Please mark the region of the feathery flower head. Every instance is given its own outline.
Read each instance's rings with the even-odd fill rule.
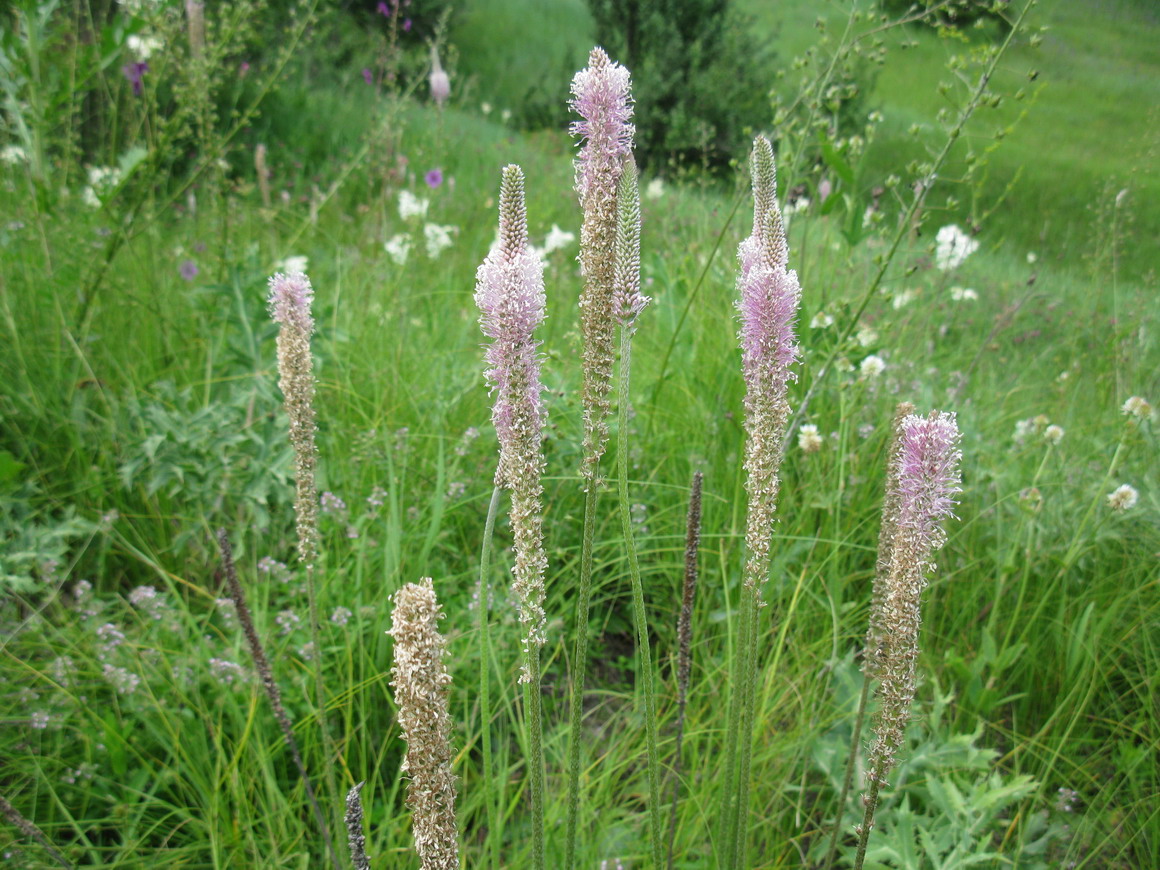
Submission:
[[[640,292],[640,247],[641,225],[640,199],[637,168],[630,154],[626,161],[617,187],[617,224],[615,248],[615,264],[613,288],[613,308],[619,321],[627,327],[632,327],[636,317],[649,303],[650,298]]]
[[[1121,408],[1121,413],[1131,416],[1138,420],[1144,420],[1150,417],[1153,410],[1151,405],[1145,398],[1138,396],[1131,396],[1123,404]]]
[[[899,493],[898,522],[900,526],[918,530],[931,552],[941,548],[947,538],[941,526],[942,520],[953,515],[954,496],[961,491],[959,471],[961,452],[958,446],[960,435],[954,413],[932,412],[927,418],[911,415],[901,421],[901,445],[897,460]]]
[[[608,196],[613,192],[621,164],[631,153],[635,128],[630,122],[633,113],[630,74],[626,68],[610,60],[602,48],[594,47],[590,53],[588,67],[576,73],[572,81],[569,107],[584,119],[571,124],[570,133],[584,140],[576,164],[576,189],[584,203],[590,192]]]
[[[409,775],[407,802],[412,812],[412,829],[423,870],[456,870],[459,866],[455,812],[456,786],[450,767],[453,755],[450,739],[453,725],[448,710],[447,687],[452,681],[444,662],[445,640],[438,631],[437,622],[443,615],[430,578],[424,578],[418,583],[406,584],[393,595],[392,626],[387,633],[395,640],[391,684],[407,749],[401,770]]]
[[[787,269],[788,252],[782,219],[776,200],[776,176],[772,149],[767,139],[758,136],[750,159],[754,202],[754,225],[751,235],[739,245],[738,307],[741,323],[739,337],[742,350],[742,367],[746,388],[746,487],[749,498],[746,537],[748,553],[744,581],[747,588],[757,587],[758,595],[768,575],[772,529],[779,485],[778,471],[784,434],[789,415],[787,396],[788,383],[797,377],[789,368],[800,356],[794,329],[802,294],[796,273]]]
[[[311,312],[313,297],[313,288],[307,276],[301,271],[286,274],[277,273],[268,280],[270,291],[268,299],[269,311],[274,321],[281,325],[292,327],[308,335],[314,331],[314,323]]]
[[[1131,509],[1138,503],[1138,492],[1135,488],[1128,484],[1121,484],[1112,493],[1108,494],[1107,499],[1108,506],[1113,510],[1124,511]]]
[[[543,427],[547,415],[541,400],[540,364],[533,332],[545,318],[544,263],[529,246],[523,173],[517,165],[504,168],[500,197],[499,240],[477,271],[476,301],[480,309],[482,331],[493,340],[486,352],[487,377],[494,385],[496,394],[492,417],[501,449],[494,482],[512,492],[511,522],[514,540],[513,590],[519,605],[519,619],[525,631],[524,649],[542,646],[546,621],[543,608],[546,559],[543,549],[542,520]],[[532,678],[525,662],[521,682]]]

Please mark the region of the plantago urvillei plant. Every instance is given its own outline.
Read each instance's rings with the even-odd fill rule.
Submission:
[[[764,136],[755,139],[751,160],[754,212],[753,233],[739,245],[738,307],[741,324],[742,367],[745,384],[745,465],[748,502],[746,524],[746,551],[740,612],[738,664],[735,668],[725,782],[725,823],[723,833],[727,866],[744,866],[749,768],[755,702],[759,611],[770,568],[774,516],[777,502],[782,444],[790,411],[787,396],[788,384],[795,376],[790,368],[800,354],[793,328],[802,295],[796,273],[788,268],[788,250],[783,223],[776,197],[776,178],[772,146]]]
[[[543,771],[540,675],[540,650],[545,640],[544,578],[547,562],[543,546],[542,516],[543,430],[546,413],[541,400],[542,386],[534,331],[545,318],[544,263],[529,247],[523,173],[517,165],[504,168],[500,193],[499,242],[478,269],[475,299],[480,310],[483,332],[493,340],[486,353],[488,379],[495,385],[496,396],[492,416],[501,449],[494,484],[510,491],[515,558],[512,587],[519,609],[524,657],[520,681],[524,683],[529,733],[529,785],[533,822],[533,865],[543,868]]]
[[[942,521],[951,515],[960,481],[960,435],[954,415],[935,411],[926,417],[910,415],[900,420],[898,448],[893,452],[889,481],[897,488],[896,500],[887,499],[883,522],[895,526],[889,537],[889,560],[882,589],[876,597],[869,644],[873,646],[866,669],[880,680],[879,693],[880,706],[874,721],[874,738],[870,747],[864,821],[857,832],[859,839],[854,870],[861,869],[880,791],[902,745],[915,691],[921,594],[934,567],[933,556],[947,540]]]
[[[398,709],[398,720],[408,746],[401,770],[409,775],[407,802],[411,810],[413,834],[423,870],[459,870],[458,836],[455,813],[456,785],[451,769],[453,753],[450,741],[452,723],[448,709],[447,688],[451,679],[444,662],[445,642],[437,627],[442,612],[430,578],[424,578],[418,583],[406,584],[393,595],[392,625],[389,632],[395,643],[391,684]]]
[[[613,296],[615,283],[617,218],[616,192],[625,163],[631,154],[633,137],[631,88],[629,70],[611,61],[603,50],[595,47],[589,55],[589,66],[574,76],[570,106],[583,119],[572,124],[571,132],[583,140],[575,165],[575,185],[583,212],[580,259],[585,284],[580,300],[583,351],[582,398],[584,423],[582,473],[586,494],[570,705],[568,811],[565,833],[565,869],[574,868],[579,817],[580,732],[587,651],[587,624],[591,592],[592,552],[599,484],[599,464],[607,442],[616,321]]]

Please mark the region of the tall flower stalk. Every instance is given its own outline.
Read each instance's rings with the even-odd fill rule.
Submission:
[[[511,493],[510,518],[514,541],[513,592],[517,602],[523,634],[523,662],[520,682],[524,684],[529,753],[528,771],[533,827],[533,867],[544,868],[543,815],[544,767],[542,746],[540,650],[545,640],[544,579],[547,563],[543,547],[542,513],[543,431],[546,414],[541,399],[540,363],[533,333],[546,316],[542,260],[529,248],[523,173],[517,165],[504,168],[500,193],[499,242],[478,269],[475,299],[480,310],[483,332],[493,340],[486,351],[487,377],[494,386],[496,397],[492,416],[501,449],[494,483]]]
[[[653,866],[660,868],[662,857],[662,815],[655,677],[652,664],[647,615],[634,536],[628,487],[628,416],[630,401],[631,339],[636,327],[636,317],[651,300],[640,291],[640,245],[641,223],[639,189],[636,166],[630,155],[621,174],[616,195],[617,219],[614,253],[612,308],[620,325],[620,344],[617,447],[618,489],[622,529],[628,556],[639,661],[638,678],[644,689],[650,827]]]
[[[872,588],[872,601],[868,620],[869,624],[863,651],[863,681],[842,788],[837,806],[837,815],[824,867],[832,867],[836,854],[846,802],[853,779],[870,688],[877,676],[877,658],[882,636],[882,614],[890,568],[894,536],[897,530],[899,502],[898,461],[903,445],[903,421],[914,412],[914,405],[909,402],[902,402],[897,405],[891,431],[892,435],[887,462],[887,476],[884,495],[874,582]]]
[[[313,664],[317,713],[327,759],[324,763],[330,795],[338,794],[331,759],[334,754],[325,711],[325,698],[322,674],[322,649],[315,574],[319,548],[319,499],[316,483],[317,452],[315,437],[317,429],[314,406],[315,380],[310,343],[314,328],[312,312],[313,289],[309,279],[303,272],[277,273],[269,279],[269,312],[280,328],[277,339],[279,385],[284,397],[284,406],[289,422],[289,435],[294,457],[296,534],[299,558],[305,567],[313,656]]]
[[[915,692],[922,591],[927,584],[927,575],[934,570],[933,556],[947,541],[942,521],[953,514],[954,497],[960,490],[960,435],[954,414],[932,411],[927,418],[909,414],[900,423],[900,443],[892,462],[891,475],[897,486],[897,503],[886,506],[893,514],[883,518],[894,526],[889,545],[889,563],[881,594],[876,597],[869,637],[867,674],[879,678],[879,708],[874,720],[874,734],[869,753],[869,785],[863,800],[865,808],[863,823],[859,826],[855,870],[861,870],[880,792],[902,746]]]
[[[746,523],[746,552],[739,616],[739,642],[735,656],[726,763],[723,838],[727,867],[745,866],[746,826],[753,724],[755,712],[760,608],[764,607],[762,592],[768,580],[783,439],[790,412],[787,396],[789,382],[796,377],[789,367],[800,357],[794,329],[802,292],[795,272],[788,269],[788,251],[783,222],[776,198],[776,177],[772,148],[766,137],[758,136],[750,159],[755,213],[752,234],[739,245],[738,303],[743,376],[745,383],[745,466],[748,503]]]
[[[580,799],[580,740],[587,653],[587,636],[592,580],[593,544],[600,477],[599,465],[607,444],[612,370],[614,361],[616,317],[613,306],[617,225],[616,192],[625,163],[631,154],[633,137],[631,84],[628,70],[610,60],[601,48],[591,50],[588,67],[577,73],[572,82],[570,108],[582,117],[570,130],[583,141],[575,164],[575,187],[582,209],[580,264],[585,280],[581,297],[583,440],[581,475],[585,491],[585,502],[571,692],[568,767],[568,808],[565,832],[565,869],[575,868]]]
[[[450,741],[452,722],[448,710],[447,687],[452,680],[445,665],[446,643],[436,626],[443,613],[430,578],[424,578],[418,583],[406,584],[394,594],[390,634],[395,643],[391,682],[398,711],[398,719],[408,746],[401,770],[409,775],[407,802],[411,810],[413,835],[423,870],[459,870],[458,834],[455,813],[456,787],[451,768],[453,753]]]

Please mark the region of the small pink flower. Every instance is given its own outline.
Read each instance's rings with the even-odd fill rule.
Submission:
[[[440,168],[434,168],[425,173],[425,180],[428,186],[433,189],[439,187],[443,181],[443,174]]]
[[[179,273],[182,278],[187,281],[193,281],[199,273],[199,269],[196,263],[191,260],[184,260],[179,267]]]

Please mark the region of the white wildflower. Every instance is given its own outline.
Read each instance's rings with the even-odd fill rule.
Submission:
[[[453,245],[452,234],[458,231],[458,227],[450,225],[440,225],[428,222],[424,227],[424,232],[427,256],[431,259],[436,259],[447,248]]]
[[[1137,504],[1138,498],[1138,491],[1133,487],[1127,484],[1122,484],[1107,496],[1108,505],[1112,510],[1125,511],[1132,508]]]
[[[1028,264],[1032,264],[1036,263],[1037,259],[1037,254],[1034,252],[1028,252],[1026,256],[1026,261]]]
[[[429,200],[419,198],[409,191],[403,190],[399,192],[398,201],[398,210],[400,217],[404,220],[408,220],[414,217],[425,218],[429,205]]]
[[[871,380],[878,377],[886,368],[886,363],[882,358],[876,355],[869,355],[860,363],[860,371],[862,378]]]
[[[287,274],[302,272],[303,273],[307,271],[309,259],[306,255],[293,255],[287,257],[275,264],[275,271]]]
[[[957,286],[950,287],[950,294],[953,301],[977,301],[979,297],[977,292],[971,288],[964,288]]]
[[[1132,396],[1124,402],[1121,408],[1121,412],[1126,415],[1129,415],[1139,420],[1144,420],[1151,416],[1153,409],[1149,402],[1145,399],[1139,396]]]
[[[856,335],[856,340],[860,347],[868,348],[877,344],[879,338],[878,334],[873,328],[864,325],[860,327]]]
[[[130,52],[140,61],[146,61],[156,52],[161,50],[164,46],[164,42],[159,37],[147,34],[143,35],[132,34],[127,38],[126,45]]]
[[[1059,425],[1053,424],[1046,427],[1043,434],[1044,439],[1050,444],[1054,446],[1059,444],[1064,436],[1065,430]]]
[[[823,445],[823,440],[818,431],[818,427],[813,424],[804,424],[799,428],[798,439],[798,446],[804,453],[813,453],[819,451]]]
[[[909,289],[905,289],[894,293],[892,301],[892,306],[896,311],[909,304],[916,296],[916,291]]]
[[[809,326],[813,329],[822,329],[827,328],[834,323],[834,318],[829,314],[823,311],[818,311],[811,320]]]
[[[10,165],[28,162],[28,156],[24,148],[18,145],[10,144],[0,149],[0,162]]]
[[[545,239],[543,250],[544,256],[554,251],[560,249],[570,246],[575,240],[575,234],[561,229],[557,224],[553,224]]]
[[[937,233],[935,258],[937,267],[941,270],[948,271],[958,268],[965,260],[979,248],[979,242],[966,234],[955,224],[942,227]]]
[[[404,265],[407,259],[410,249],[412,241],[410,236],[406,234],[397,234],[385,243],[384,248],[386,252],[396,265]]]
[[[657,200],[663,197],[666,191],[663,179],[658,177],[651,180],[645,189],[645,197],[650,200]]]

